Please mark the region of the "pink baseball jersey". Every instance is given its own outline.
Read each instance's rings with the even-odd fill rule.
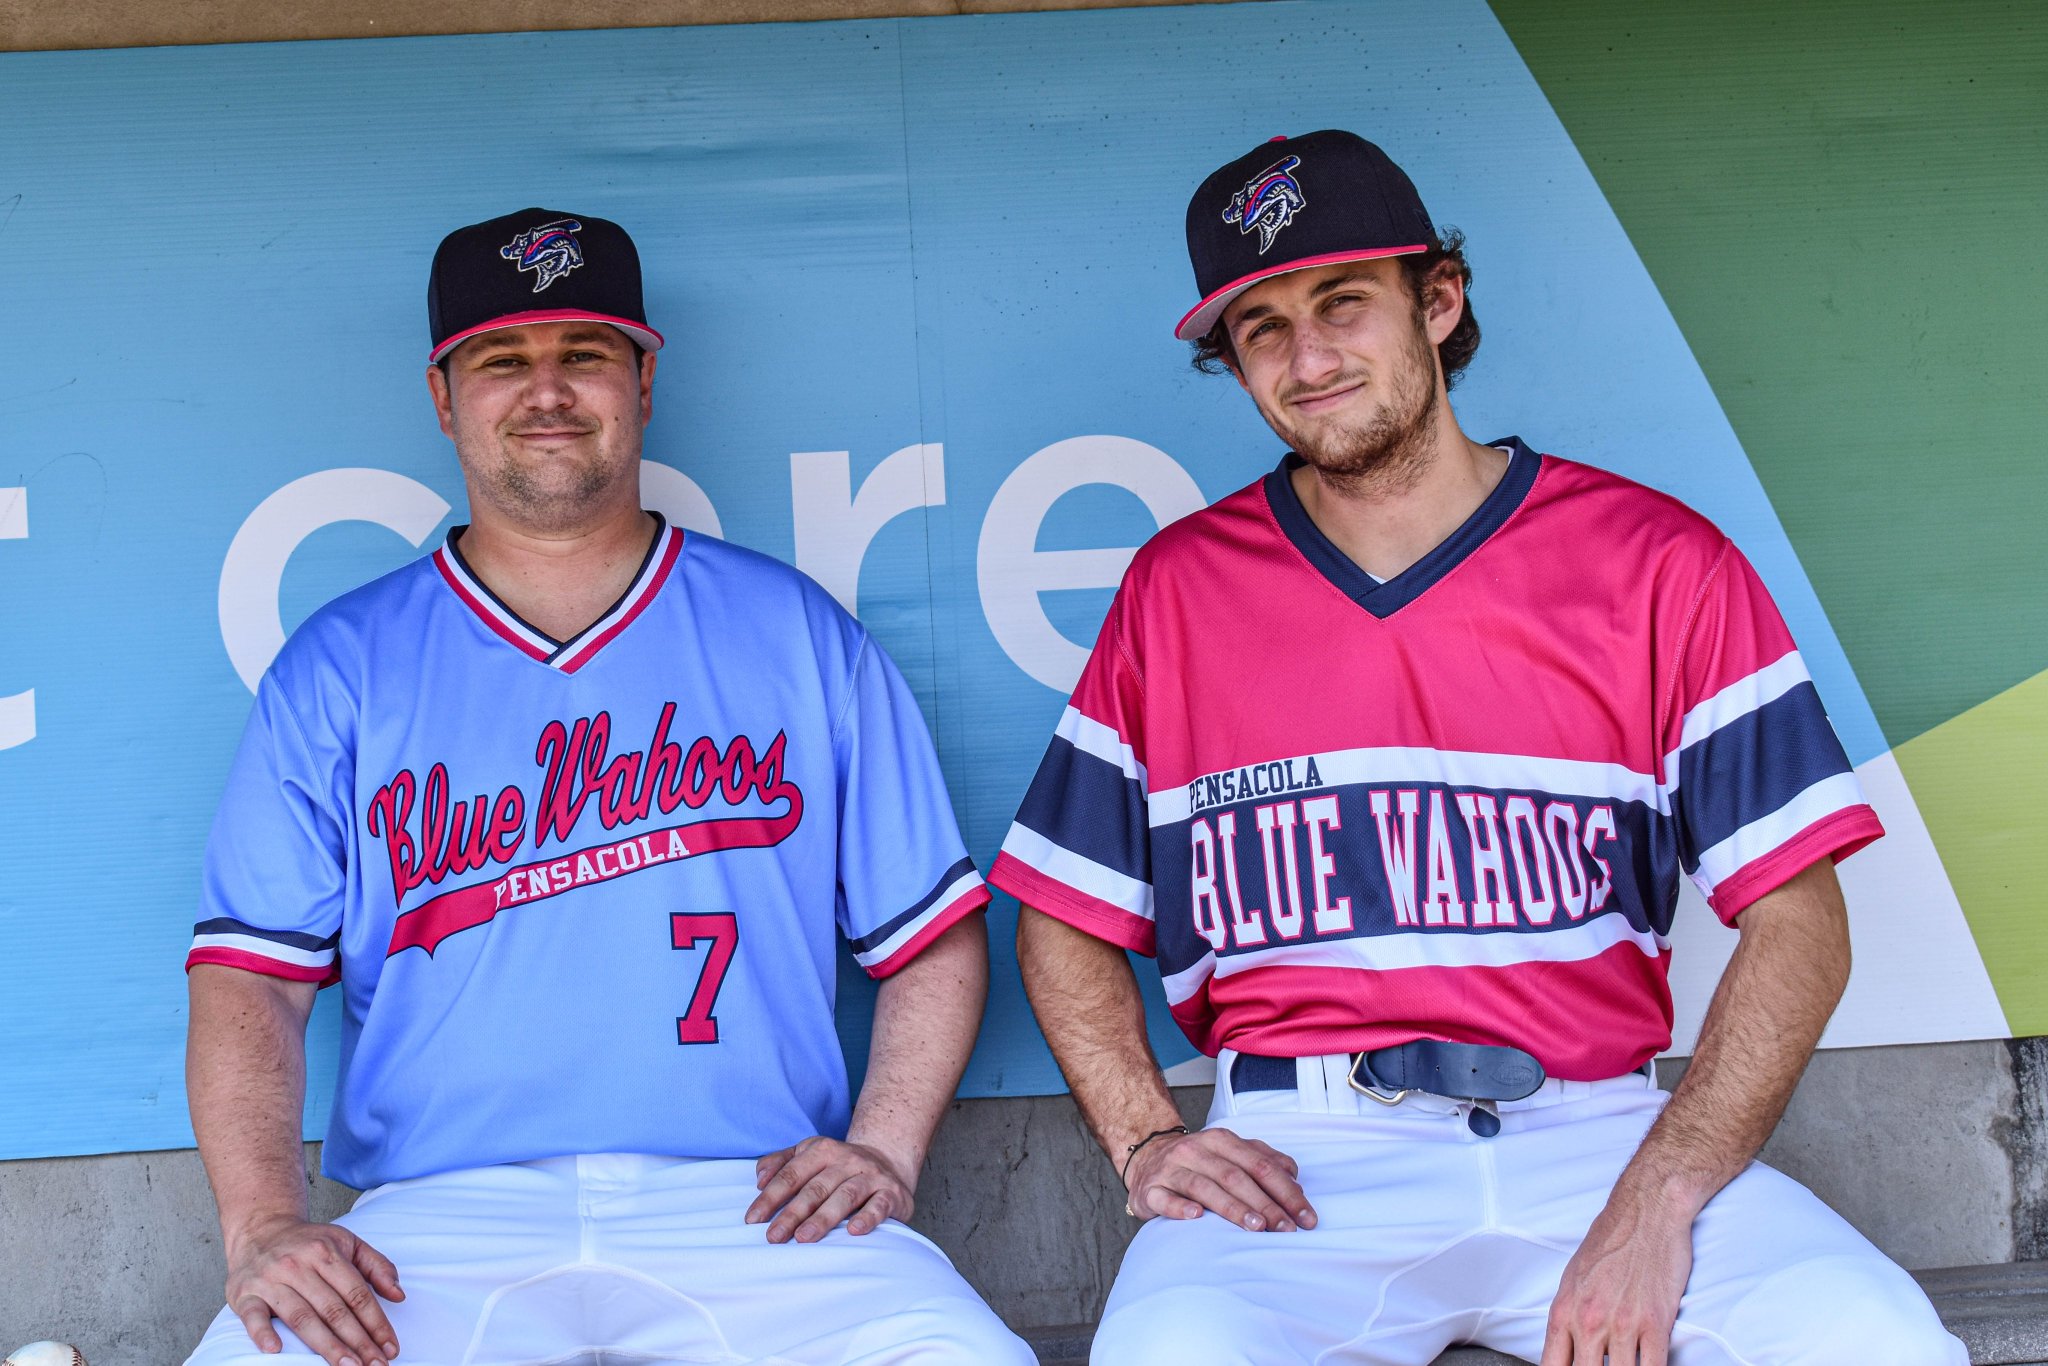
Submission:
[[[1481,507],[1437,549],[1385,584],[1366,576],[1314,526],[1291,486],[1292,456],[1266,478],[1161,531],[1136,556],[989,878],[1025,903],[1109,941],[1156,957],[1173,1014],[1197,1047],[1289,1056],[1354,1051],[1428,1038],[1528,1048],[1553,1076],[1590,1081],[1636,1068],[1670,1043],[1669,934],[1683,872],[1725,922],[1820,857],[1842,858],[1882,834],[1781,616],[1749,563],[1716,527],[1678,502],[1609,473],[1538,453],[1510,438],[1508,471]]]

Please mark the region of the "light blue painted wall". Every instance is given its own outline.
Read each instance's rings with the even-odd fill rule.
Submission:
[[[887,454],[917,441],[943,445],[947,502],[883,528],[859,580],[863,616],[904,667],[932,719],[972,850],[988,861],[1064,699],[1006,656],[983,615],[975,550],[996,487],[1035,450],[1081,434],[1136,438],[1170,455],[1212,500],[1269,469],[1278,447],[1231,381],[1193,375],[1169,329],[1193,298],[1180,235],[1187,192],[1211,168],[1271,134],[1342,125],[1372,136],[1408,166],[1437,218],[1468,233],[1486,342],[1458,400],[1467,429],[1602,463],[1680,495],[1720,522],[1758,563],[1790,619],[1856,762],[1884,748],[1866,702],[1744,456],[1648,276],[1521,60],[1484,6],[1297,2],[1016,16],[0,56],[0,489],[28,489],[28,536],[0,542],[0,695],[35,690],[36,736],[0,755],[0,1158],[185,1145],[182,960],[204,832],[249,697],[224,651],[216,604],[224,551],[251,509],[293,478],[344,465],[393,469],[462,508],[462,487],[424,395],[424,283],[432,247],[447,229],[532,203],[613,217],[633,230],[647,266],[649,315],[668,333],[647,453],[699,482],[733,540],[792,557],[791,452],[850,451],[855,485]],[[287,627],[321,601],[418,553],[391,531],[355,522],[314,532],[290,563],[280,600]],[[999,907],[995,995],[966,1093],[1032,1093],[1060,1086],[1020,996]],[[1101,486],[1071,493],[1045,519],[1040,549],[1134,545],[1152,524],[1132,494]],[[1074,641],[1091,640],[1107,591],[1049,594],[1047,614]],[[334,1023],[315,1029],[314,1127],[323,1121]],[[1169,1064],[1190,1054],[1155,1002],[1155,1041]],[[857,1049],[868,999],[856,981],[841,1014]]]

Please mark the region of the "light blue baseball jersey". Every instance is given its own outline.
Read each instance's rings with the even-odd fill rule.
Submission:
[[[345,1001],[341,1069],[323,1165],[330,1177],[359,1188],[444,1170],[575,1153],[618,1151],[706,1157],[756,1156],[815,1133],[843,1135],[851,1106],[834,1019],[836,927],[871,976],[891,974],[989,895],[963,848],[922,714],[886,653],[813,581],[768,557],[663,524],[626,595],[576,639],[552,641],[497,601],[461,560],[458,529],[436,553],[329,603],[294,634],[263,680],[212,831],[190,964],[210,963],[341,986]]]

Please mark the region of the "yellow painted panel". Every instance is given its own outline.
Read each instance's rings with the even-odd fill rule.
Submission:
[[[2014,1033],[2018,1035],[2048,1034],[2048,672],[2041,673],[1900,746],[1895,752],[1945,866]]]

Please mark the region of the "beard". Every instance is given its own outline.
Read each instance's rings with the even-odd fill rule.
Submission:
[[[605,504],[632,463],[606,448],[605,435],[593,425],[592,432],[599,440],[541,459],[521,456],[512,440],[495,432],[479,439],[473,453],[468,442],[457,443],[461,462],[475,484],[475,492],[515,524],[542,535],[572,531],[584,524],[593,510]]]
[[[1275,432],[1323,478],[1339,486],[1359,487],[1368,483],[1385,492],[1413,483],[1428,464],[1438,430],[1437,357],[1418,306],[1409,340],[1379,380],[1380,403],[1365,415],[1316,421],[1284,421],[1268,411],[1264,415]],[[1330,390],[1373,377],[1368,372],[1353,372],[1320,387]],[[1280,408],[1306,389],[1292,388],[1275,395]]]

